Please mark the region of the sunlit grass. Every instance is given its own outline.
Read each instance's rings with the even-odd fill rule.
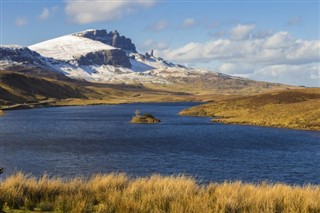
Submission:
[[[311,185],[299,186],[291,186],[283,184],[249,184],[238,182],[212,183],[207,185],[200,185],[193,178],[182,176],[163,176],[155,175],[148,177],[131,179],[124,174],[95,175],[88,179],[81,178],[65,179],[50,177],[46,175],[40,178],[36,178],[19,172],[4,179],[0,184],[0,208],[10,212],[12,209],[63,212],[178,212],[255,212],[314,212],[312,213],[320,212],[320,187]]]
[[[282,91],[266,94],[248,97],[236,98],[203,105],[184,110],[179,114],[183,115],[204,116],[212,116],[217,117],[212,120],[226,123],[249,124],[265,126],[284,127],[300,129],[320,130],[320,90],[318,87],[313,89],[306,89]]]

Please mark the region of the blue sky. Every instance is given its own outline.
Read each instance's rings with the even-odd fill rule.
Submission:
[[[320,46],[319,42],[320,34],[320,5],[319,1],[208,1],[158,1],[154,0],[104,1],[85,0],[81,1],[68,0],[62,1],[45,1],[37,0],[29,1],[1,0],[1,44],[15,44],[26,46],[66,34],[94,28],[112,30],[116,29],[122,34],[131,38],[137,47],[138,51],[143,52],[155,49],[156,54],[171,61],[187,65],[254,79],[298,85],[315,86],[320,86],[319,73]]]

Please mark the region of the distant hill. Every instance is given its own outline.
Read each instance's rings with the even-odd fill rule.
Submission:
[[[29,108],[47,106],[72,105],[105,104],[117,104],[122,103],[145,102],[200,101],[207,100],[208,96],[206,95],[195,95],[190,93],[170,91],[165,89],[148,88],[140,84],[105,84],[88,82],[86,81],[74,80],[67,78],[63,79],[40,76],[38,76],[32,73],[25,73],[9,71],[0,71],[0,109],[25,108]],[[215,98],[223,98],[223,95],[216,95]]]
[[[287,85],[252,80],[200,69],[196,69],[173,63],[154,55],[153,50],[148,53],[138,53],[134,44],[131,40],[115,31],[92,29],[63,36],[45,41],[26,47],[22,47],[14,45],[0,45],[0,75],[1,79],[0,92],[0,108],[8,109],[8,105],[21,104],[17,107],[28,107],[25,103],[45,102],[51,105],[73,105],[123,103],[142,102],[189,101],[206,101],[223,99],[227,96],[241,96],[251,94],[259,94],[264,92],[281,90],[295,87]],[[32,107],[43,106],[33,104]]]
[[[45,41],[26,47],[22,47],[13,45],[5,46],[0,46],[0,70],[8,70],[43,77],[49,77],[57,79],[69,78],[96,83],[109,84],[142,84],[156,90],[160,89],[198,94],[248,94],[257,93],[274,90],[283,89],[290,86],[275,83],[261,82],[200,69],[196,69],[173,63],[154,55],[153,51],[144,54],[138,53],[134,44],[131,39],[119,34],[117,31],[108,32],[104,30],[92,29],[63,36]]]
[[[6,105],[22,103],[30,102],[34,102],[44,100],[50,98],[60,99],[75,98],[81,98],[85,99],[87,94],[91,92],[87,89],[76,85],[70,82],[66,82],[59,80],[52,79],[23,74],[19,73],[4,71],[0,71],[0,105]]]
[[[320,130],[320,88],[308,88],[304,89],[293,89],[245,97],[239,97],[201,105],[184,110],[179,115],[200,116],[209,116],[214,117],[213,121],[226,123],[243,124],[265,126],[284,127],[300,129]]]

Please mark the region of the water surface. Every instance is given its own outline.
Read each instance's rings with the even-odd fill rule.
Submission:
[[[219,124],[210,122],[210,118],[184,117],[176,115],[181,110],[196,104],[192,103],[153,103],[151,104],[136,104],[105,106],[62,107],[9,111],[0,119],[1,131],[1,149],[0,164],[6,168],[6,174],[11,174],[15,169],[31,173],[38,176],[46,172],[56,176],[71,177],[79,175],[87,176],[94,173],[117,172],[125,172],[132,176],[143,176],[155,173],[166,175],[177,174],[185,174],[194,176],[197,180],[202,182],[232,180],[242,180],[246,182],[259,182],[265,180],[272,182],[283,182],[293,184],[300,184],[309,183],[320,184],[320,132],[248,126]],[[129,121],[136,109],[151,113],[161,120],[161,123],[152,125],[130,124]]]

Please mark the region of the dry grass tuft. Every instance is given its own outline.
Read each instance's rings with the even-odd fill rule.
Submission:
[[[265,213],[277,212],[290,213],[294,212],[311,213],[315,213],[320,212],[320,187],[311,185],[299,186],[291,186],[283,184],[269,184],[263,183],[255,185],[238,182],[212,183],[208,185],[200,185],[192,178],[183,176],[169,177],[157,175],[142,178],[130,179],[124,174],[95,175],[88,179],[78,178],[68,180],[59,178],[49,178],[47,174],[40,178],[36,178],[19,172],[0,181],[0,210],[4,209],[8,211],[19,209],[25,211],[32,211],[79,212],[178,212],[223,212],[254,213],[258,212]]]

